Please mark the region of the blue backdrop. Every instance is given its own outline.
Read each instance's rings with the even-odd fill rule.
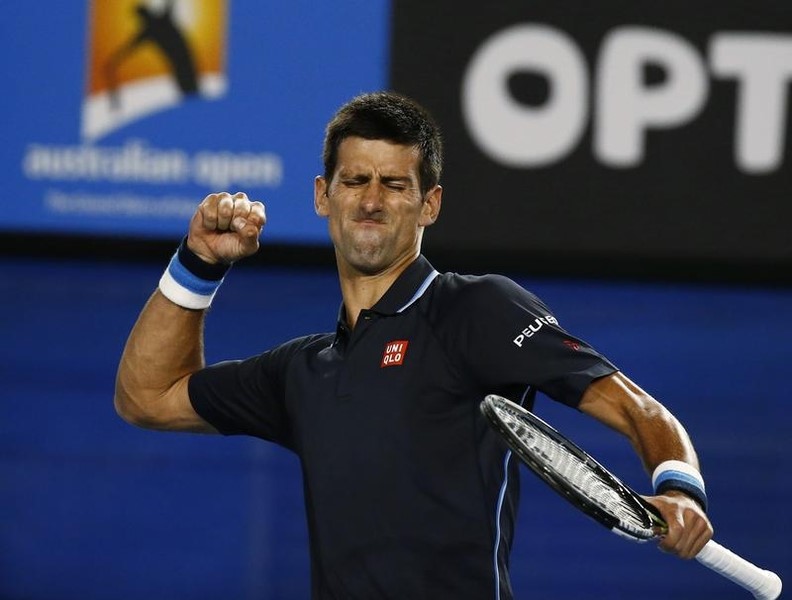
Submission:
[[[0,199],[0,231],[53,232],[179,239],[197,199],[211,192],[243,190],[256,199],[265,199],[273,217],[268,226],[268,241],[309,244],[326,243],[324,227],[313,215],[312,178],[321,171],[321,145],[325,124],[340,104],[359,92],[381,89],[386,85],[388,53],[388,2],[384,0],[341,0],[330,3],[235,0],[178,0],[172,18],[189,42],[198,70],[201,57],[209,66],[197,74],[205,88],[193,96],[178,97],[175,84],[158,73],[165,61],[151,40],[137,49],[117,70],[117,77],[140,75],[117,86],[118,107],[110,110],[109,85],[104,75],[110,53],[125,44],[134,30],[136,0],[88,0],[69,4],[48,0],[43,3],[14,2],[13,17],[0,22],[0,34],[15,51],[0,55],[0,71],[10,78],[12,92],[0,98],[4,142],[0,147],[5,186],[18,192]],[[146,3],[153,7],[166,4],[156,0]],[[96,122],[108,125],[98,133]],[[136,86],[147,86],[142,96]]]
[[[129,330],[163,266],[0,259],[2,417],[0,424],[0,596],[3,600],[272,598],[297,599],[308,597],[308,563],[299,466],[291,454],[254,439],[149,432],[132,428],[116,417],[112,405],[115,368]],[[788,537],[790,484],[783,466],[791,460],[787,378],[792,327],[792,290],[519,279],[551,304],[563,325],[595,344],[649,391],[665,402],[687,427],[696,441],[707,482],[718,540],[756,561],[792,578]],[[517,598],[747,598],[740,589],[691,562],[678,561],[647,545],[636,545],[617,538],[573,510],[525,472],[517,543],[512,558]],[[239,266],[231,273],[207,321],[207,352],[209,361],[245,356],[303,332],[332,329],[340,296],[334,271],[263,269]],[[575,412],[541,398],[537,410],[643,491],[647,480],[626,442]]]

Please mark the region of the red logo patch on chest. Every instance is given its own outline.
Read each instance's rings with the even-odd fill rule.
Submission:
[[[380,367],[398,366],[403,364],[409,342],[406,340],[396,340],[387,343],[384,352]]]

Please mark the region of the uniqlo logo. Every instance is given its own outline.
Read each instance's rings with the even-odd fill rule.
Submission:
[[[396,340],[386,344],[381,363],[381,368],[392,366],[402,365],[404,360],[409,342],[406,340]]]

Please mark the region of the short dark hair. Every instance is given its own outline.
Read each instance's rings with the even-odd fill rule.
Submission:
[[[442,170],[443,149],[440,129],[428,111],[412,99],[394,92],[385,91],[359,95],[342,106],[327,125],[323,149],[324,176],[329,185],[337,164],[339,146],[344,139],[351,136],[372,140],[385,140],[396,143],[416,147],[420,153],[419,173],[421,193],[425,194],[439,183]]]

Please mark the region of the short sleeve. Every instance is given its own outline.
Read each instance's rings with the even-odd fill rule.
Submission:
[[[306,337],[293,340],[256,356],[243,360],[221,362],[204,368],[191,376],[188,387],[189,396],[193,407],[201,417],[225,435],[245,434],[268,440],[289,448],[293,447],[292,427],[285,405],[285,383],[289,366],[294,357],[310,338]]]
[[[468,277],[459,287],[458,299],[454,301],[451,320],[457,348],[461,349],[463,368],[474,376],[483,387],[493,390],[505,388],[532,386],[557,401],[576,407],[589,384],[596,379],[610,374],[618,370],[612,363],[583,340],[566,331],[552,312],[540,299],[508,278],[495,275],[481,277]]]

